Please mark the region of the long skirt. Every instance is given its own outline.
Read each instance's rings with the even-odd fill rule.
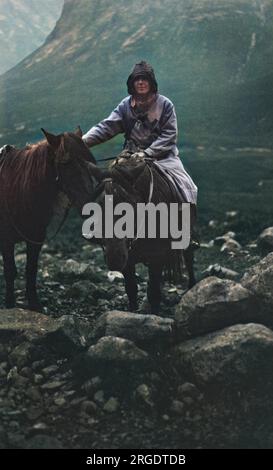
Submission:
[[[179,157],[180,156],[171,155],[161,160],[154,160],[154,164],[157,165],[170,181],[175,188],[177,195],[179,201],[185,201],[197,205],[197,195],[198,189],[190,176],[186,171]]]

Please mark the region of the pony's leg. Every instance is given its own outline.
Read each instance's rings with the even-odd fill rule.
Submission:
[[[31,243],[27,243],[27,253],[26,276],[26,296],[28,303],[29,310],[42,311],[42,307],[37,294],[36,285],[37,274],[38,266],[38,262],[39,256],[42,246],[37,244],[37,245]]]
[[[123,271],[125,287],[129,302],[129,310],[132,312],[136,311],[138,307],[138,301],[137,297],[138,291],[138,287],[135,272],[135,266],[134,264],[130,264],[128,263]]]
[[[183,255],[185,262],[186,267],[188,274],[188,287],[189,289],[193,287],[196,283],[196,281],[194,271],[194,250],[192,246],[190,244],[189,247],[185,250],[183,250]]]
[[[4,275],[6,284],[6,291],[5,302],[6,308],[13,308],[15,305],[14,282],[17,275],[17,271],[15,263],[14,254],[14,249],[15,243],[5,243],[1,245],[2,256],[3,258],[4,271]]]
[[[151,314],[158,314],[161,300],[161,283],[163,267],[162,263],[152,261],[148,267],[149,275],[149,279],[147,289],[147,297],[151,307]]]

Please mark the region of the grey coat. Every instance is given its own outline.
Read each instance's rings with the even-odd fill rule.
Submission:
[[[156,159],[155,162],[166,175],[175,187],[178,195],[184,197],[189,202],[196,204],[197,198],[197,188],[193,181],[184,168],[180,159],[177,144],[177,119],[173,103],[167,98],[162,95],[157,94],[155,102],[151,106],[146,114],[137,115],[131,105],[131,96],[126,97],[112,112],[109,117],[90,129],[83,137],[87,145],[93,146],[108,140],[120,133],[125,133],[125,148],[129,148],[133,151],[144,150],[147,155]]]

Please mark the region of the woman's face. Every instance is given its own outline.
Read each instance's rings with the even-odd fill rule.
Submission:
[[[137,94],[140,95],[144,95],[149,93],[151,88],[150,85],[149,81],[145,78],[140,76],[136,78],[136,79],[134,82],[134,88]]]

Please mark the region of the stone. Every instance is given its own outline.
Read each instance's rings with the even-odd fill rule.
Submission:
[[[180,401],[178,400],[174,400],[171,405],[170,409],[173,413],[178,414],[184,414],[185,408],[184,404]]]
[[[75,299],[88,299],[89,302],[93,299],[96,293],[97,287],[94,283],[92,283],[88,280],[83,280],[73,283],[72,285],[68,290],[67,294],[72,298]]]
[[[228,390],[231,387],[256,387],[259,383],[263,386],[265,382],[273,384],[272,370],[273,366],[273,333],[269,328],[258,324],[251,323],[243,325],[235,325],[207,335],[186,341],[175,347],[170,354],[169,359],[179,374],[183,376],[187,375],[198,385],[202,386],[206,385],[223,387]]]
[[[273,250],[273,227],[268,227],[259,235],[257,241],[259,249],[260,248],[265,252],[272,252]]]
[[[204,279],[197,284],[183,296],[175,311],[175,319],[176,333],[179,338],[194,336],[214,331],[236,323],[246,323],[252,321],[257,321],[263,324],[263,316],[259,309],[259,305],[255,297],[251,292],[241,285],[231,280],[223,280],[213,276]]]
[[[81,403],[81,410],[85,413],[93,415],[93,414],[97,412],[98,408],[96,404],[92,401],[86,400]]]
[[[19,369],[25,366],[31,362],[32,354],[34,347],[30,342],[23,342],[16,346],[9,356],[10,361],[12,365],[16,365]]]
[[[68,259],[62,263],[59,272],[57,273],[60,277],[68,279],[72,279],[76,277],[80,277],[82,279],[87,279],[90,281],[97,282],[103,280],[103,276],[98,270],[90,265],[92,264],[79,262],[72,259]]]
[[[207,269],[202,272],[204,276],[216,276],[223,279],[230,279],[234,280],[238,278],[239,277],[239,273],[233,270],[224,267],[219,264],[212,264],[214,265],[209,265]]]
[[[230,240],[235,238],[236,235],[235,232],[230,231],[220,236],[216,237],[214,240],[214,244],[218,246],[220,246],[224,243]]]
[[[93,396],[94,393],[101,387],[102,381],[99,376],[90,379],[83,383],[82,388],[88,396]]]
[[[104,403],[105,399],[104,396],[104,392],[103,390],[99,390],[95,393],[94,398],[94,400],[99,403],[101,404]]]
[[[54,404],[59,407],[63,407],[67,403],[65,398],[63,397],[58,397],[60,398],[55,398],[54,400]]]
[[[46,383],[41,386],[41,390],[48,391],[55,391],[62,387],[62,386],[66,384],[66,382],[64,381],[55,380]]]
[[[188,396],[192,397],[197,398],[200,394],[196,386],[193,384],[189,382],[186,382],[184,383],[178,387],[177,391],[179,396],[184,397],[184,396]]]
[[[138,386],[136,390],[136,396],[139,398],[141,398],[141,400],[150,406],[153,407],[154,405],[152,398],[152,391],[150,387],[146,384],[142,384]]]
[[[222,246],[220,250],[222,254],[223,253],[232,253],[236,254],[240,252],[242,250],[242,246],[235,240],[231,239],[228,239]]]
[[[107,336],[99,339],[97,343],[89,348],[86,357],[91,363],[105,363],[121,365],[124,364],[137,364],[141,363],[146,362],[149,357],[147,353],[137,347],[133,342],[123,338],[115,337],[111,336]]]
[[[273,253],[269,253],[266,257],[262,258],[259,262],[247,270],[242,279],[241,284],[246,288],[254,293],[258,297],[263,301],[263,300],[271,304],[271,309],[273,309],[272,304],[273,306]]]
[[[108,336],[124,338],[133,341],[137,344],[148,343],[152,343],[157,340],[161,341],[169,341],[172,339],[174,319],[164,318],[156,315],[138,314],[128,312],[118,311],[114,310],[106,313],[101,316],[95,325],[93,334],[94,338],[99,338],[103,336]]]
[[[119,402],[117,398],[113,397],[111,397],[105,404],[103,408],[103,410],[109,413],[113,413],[117,411],[119,407]]]

